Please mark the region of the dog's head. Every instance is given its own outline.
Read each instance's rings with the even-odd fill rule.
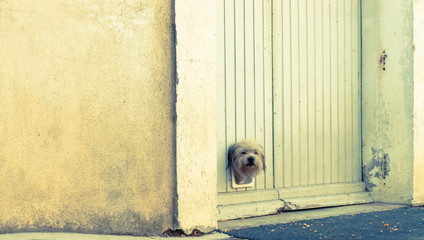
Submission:
[[[237,183],[244,182],[248,179],[251,179],[257,176],[265,167],[264,151],[262,146],[254,140],[243,140],[234,144],[229,148],[228,153],[228,167],[232,169]]]

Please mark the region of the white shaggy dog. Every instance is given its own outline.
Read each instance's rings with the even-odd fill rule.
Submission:
[[[254,140],[242,140],[232,145],[231,145],[228,151],[228,168],[231,168],[233,172],[235,179],[236,184],[244,183],[250,183],[254,177],[256,177],[265,167],[264,151],[262,146]]]

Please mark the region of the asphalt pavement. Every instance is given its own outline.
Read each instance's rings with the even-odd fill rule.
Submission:
[[[258,240],[289,239],[380,239],[397,240],[420,239],[424,240],[424,207],[403,207],[397,209],[384,211],[345,215],[292,222],[281,224],[266,225],[237,230],[225,231],[225,234],[241,239]]]
[[[220,222],[218,226],[220,230],[201,236],[173,237],[168,237],[164,235],[148,236],[143,237],[70,233],[22,233],[0,234],[0,240],[127,240],[160,239],[191,239],[195,240],[248,239],[254,240],[259,239],[269,240],[278,239],[357,239],[424,240],[424,207],[408,207],[400,205],[375,204],[370,204],[336,207],[301,211],[285,212],[275,215]]]

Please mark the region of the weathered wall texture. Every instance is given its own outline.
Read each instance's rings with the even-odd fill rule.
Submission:
[[[112,233],[136,233],[159,232],[173,226],[174,148],[173,106],[174,102],[172,76],[171,2],[164,0],[135,0],[89,1],[45,0],[35,1],[13,0],[2,0],[0,7],[0,232],[47,230]]]
[[[415,48],[414,57],[414,116],[415,119],[414,124],[414,157],[415,161],[414,164],[414,187],[413,204],[424,204],[424,67],[423,69],[424,63],[424,0],[414,0],[414,44]]]
[[[210,0],[200,2],[195,0],[182,0],[175,2],[175,19],[177,40],[176,45],[176,54],[177,76],[178,77],[176,111],[177,115],[176,136],[177,163],[178,227],[189,232],[196,228],[203,231],[215,229],[217,225],[217,189],[216,185],[217,179],[216,109],[216,1]]]
[[[414,160],[414,133],[413,129],[414,121],[414,75],[413,60],[414,56],[413,35],[413,7],[412,0],[381,0],[377,1],[362,1],[363,17],[363,83],[362,87],[363,115],[363,150],[364,180],[376,201],[396,203],[411,203],[413,190]],[[383,51],[387,54],[385,70],[380,64]]]

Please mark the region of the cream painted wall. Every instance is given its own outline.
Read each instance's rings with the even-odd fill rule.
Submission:
[[[422,56],[423,26],[423,1],[415,0],[415,9],[413,0],[380,0],[378,1],[362,1],[363,17],[363,83],[362,87],[363,115],[363,152],[364,180],[376,201],[391,203],[401,203],[408,204],[416,202],[423,202],[423,155],[424,98],[422,94],[424,90],[422,66],[423,62]],[[380,64],[383,51],[387,54],[385,71]]]
[[[195,0],[183,0],[175,2],[176,46],[177,88],[176,115],[177,113],[176,136],[177,192],[178,198],[177,203],[178,221],[176,226],[189,233],[196,228],[202,231],[210,231],[217,227],[217,167],[216,120],[216,1],[210,0],[200,2]]]
[[[410,203],[412,198],[413,168],[413,88],[413,36],[412,1],[398,0],[380,0],[378,1],[362,1],[363,15],[363,83],[362,89],[363,113],[363,150],[364,180],[376,201],[399,203]],[[384,50],[387,55],[385,71],[380,65],[380,56]]]
[[[157,233],[173,227],[174,165],[174,91],[172,63],[171,2],[162,0],[133,0],[89,1],[43,0],[36,1],[4,0],[0,2],[0,226],[0,232],[43,230],[112,233]]]
[[[424,68],[423,70],[424,62],[424,0],[414,0],[414,78],[414,143],[414,191],[412,203],[418,205],[424,204],[424,93]]]

